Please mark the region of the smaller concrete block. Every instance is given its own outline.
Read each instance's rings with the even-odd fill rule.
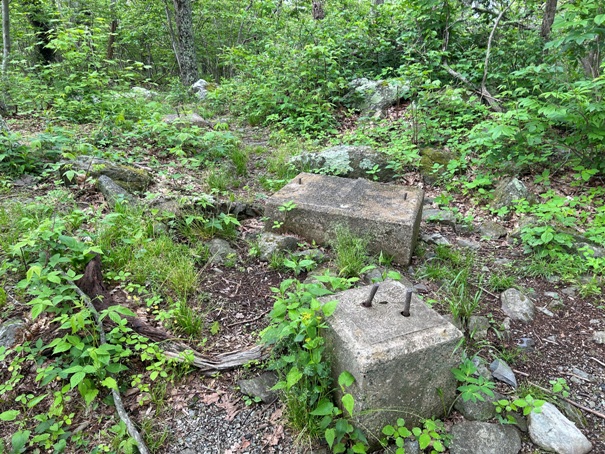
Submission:
[[[339,226],[346,226],[354,235],[370,238],[369,250],[374,253],[385,252],[391,255],[401,264],[408,264],[413,252],[421,219],[423,192],[420,188],[382,184],[362,179],[354,180],[332,176],[302,173],[267,200],[264,214],[268,219],[265,229],[273,230],[274,221],[281,223],[281,231],[288,231],[299,235],[310,241],[326,244],[334,238],[334,230]],[[283,209],[288,205],[293,203],[293,208]]]
[[[349,290],[330,297],[322,298],[324,302],[335,299],[339,301],[336,311],[327,321],[330,328],[326,333],[327,351],[332,361],[332,375],[336,378],[344,371],[349,371],[355,378],[355,383],[345,391],[353,395],[355,403],[356,423],[366,431],[368,441],[382,437],[381,430],[387,424],[392,424],[399,418],[404,418],[407,426],[418,425],[422,419],[440,415],[454,402],[457,383],[450,369],[460,364],[460,355],[456,352],[456,346],[463,336],[458,329],[414,296],[412,300],[409,318],[402,315],[406,286],[398,281],[387,281],[380,284],[371,308],[362,307],[361,303],[367,299],[370,292],[371,286]]]

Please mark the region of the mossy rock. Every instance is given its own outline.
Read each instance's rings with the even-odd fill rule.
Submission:
[[[419,168],[421,174],[424,178],[425,182],[429,184],[434,184],[437,180],[437,176],[434,172],[434,165],[437,164],[445,168],[451,160],[455,158],[454,154],[448,151],[431,148],[424,148],[419,151],[421,156]]]
[[[111,179],[118,185],[127,191],[132,192],[141,192],[146,190],[153,181],[151,175],[145,170],[134,166],[117,164],[106,160],[89,156],[79,156],[74,160],[63,163],[60,169],[60,174],[65,184],[69,185],[74,182],[67,177],[67,172],[71,170],[79,174],[86,174],[94,178],[98,178],[103,175]]]

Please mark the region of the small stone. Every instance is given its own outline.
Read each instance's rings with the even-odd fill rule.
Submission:
[[[572,373],[580,377],[586,381],[592,382],[592,377],[588,373],[583,370],[576,367],[572,367]]]
[[[596,331],[593,335],[593,341],[597,343],[598,344],[605,344],[605,331]]]
[[[560,297],[560,295],[556,292],[544,292],[544,295],[551,298],[555,299],[559,299]]]
[[[466,239],[462,238],[457,238],[456,241],[459,246],[470,249],[474,250],[478,250],[481,248],[480,244],[471,240]]]
[[[460,412],[467,420],[476,421],[486,421],[496,417],[496,408],[494,402],[504,397],[498,393],[494,393],[494,397],[491,397],[483,393],[480,393],[484,400],[477,399],[474,403],[472,400],[465,401],[461,398],[457,398],[454,408]]]
[[[102,174],[97,181],[97,187],[102,194],[109,205],[113,207],[117,203],[127,202],[131,205],[135,205],[136,201],[135,197],[122,187],[115,182],[110,178]]]
[[[517,381],[515,376],[512,370],[508,364],[502,360],[496,358],[490,365],[490,369],[494,378],[507,384],[515,388],[517,387]]]
[[[435,209],[425,209],[422,213],[422,220],[426,222],[430,222],[453,227],[456,225],[456,218],[455,214],[450,211]]]
[[[210,262],[214,264],[219,264],[223,263],[231,257],[237,257],[237,253],[230,245],[227,241],[219,238],[214,238],[207,243],[208,248],[210,253]]]
[[[524,350],[532,350],[535,346],[535,342],[533,339],[529,338],[522,338],[518,340],[517,346],[518,348]]]
[[[494,264],[499,266],[506,265],[511,263],[511,260],[507,258],[500,258],[494,260]]]
[[[501,307],[503,312],[512,319],[526,323],[533,321],[535,314],[535,307],[531,300],[517,289],[512,288],[505,291],[501,294]]]
[[[237,382],[240,387],[240,391],[244,394],[253,397],[258,397],[265,403],[269,403],[273,401],[277,398],[276,392],[270,389],[277,383],[277,376],[272,372],[265,372],[259,376],[251,379],[241,380]]]
[[[506,236],[507,232],[506,228],[505,228],[500,224],[496,223],[492,221],[485,221],[479,228],[479,232],[483,237],[487,237],[489,239],[498,239],[502,237]]]
[[[296,249],[298,245],[298,239],[294,237],[281,235],[269,232],[264,232],[259,236],[258,243],[260,254],[260,261],[269,261],[271,257],[274,253],[285,251],[291,251]]]
[[[547,402],[543,405],[540,413],[531,412],[529,415],[529,431],[530,437],[534,444],[548,451],[553,451],[559,454],[586,454],[592,450],[592,444],[573,423],[562,414],[553,404]]]
[[[434,233],[432,234],[421,234],[421,239],[428,244],[440,245],[444,245],[449,246],[450,242],[439,233]]]
[[[541,312],[550,317],[554,317],[554,313],[550,311],[547,307],[538,307],[537,309]]]
[[[412,287],[414,287],[414,291],[421,294],[425,294],[429,292],[429,290],[427,286],[421,283],[417,284],[416,284]]]
[[[576,291],[577,291],[576,287],[572,286],[562,289],[561,292],[564,294],[571,297],[575,296]]]
[[[1,324],[0,325],[0,347],[5,347],[10,348],[15,344],[17,332],[25,325],[24,321],[20,319],[10,319]]]
[[[490,327],[490,323],[488,318],[484,316],[470,316],[468,323],[468,331],[472,339],[479,340],[486,339],[487,337],[488,330]]]

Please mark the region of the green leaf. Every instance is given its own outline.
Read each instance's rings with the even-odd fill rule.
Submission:
[[[99,390],[95,388],[92,388],[92,389],[85,390],[87,391],[83,394],[84,400],[85,398],[86,405],[90,405],[91,402],[95,399],[99,392]]]
[[[309,414],[316,416],[331,415],[334,408],[334,406],[332,402],[326,399],[322,399],[319,403],[317,408]]]
[[[104,386],[110,389],[117,390],[118,388],[117,383],[115,379],[111,377],[107,377],[100,383]]]
[[[605,23],[605,14],[602,14],[595,16],[594,19],[595,24],[600,25],[604,23]]]
[[[429,434],[425,433],[423,433],[418,439],[420,449],[423,450],[429,446],[431,442],[431,438]]]
[[[72,389],[76,387],[85,377],[86,373],[82,371],[81,371],[74,374],[70,377],[70,385]]]
[[[358,442],[352,447],[352,451],[355,453],[359,453],[362,454],[367,452],[366,446],[362,443]]]
[[[325,434],[325,438],[330,448],[332,448],[336,435],[335,430],[332,428],[328,428],[330,429],[326,429]]]
[[[437,440],[433,442],[433,449],[438,452],[443,452],[445,451],[445,447],[443,445],[441,441]]]
[[[60,284],[61,283],[61,279],[58,273],[50,273],[52,274],[48,274],[47,277],[48,281],[56,284]]]
[[[350,372],[346,371],[344,371],[339,375],[338,379],[338,383],[341,388],[349,387],[350,386],[355,382],[355,378],[354,377]]]
[[[289,389],[293,386],[301,379],[303,375],[301,371],[299,371],[297,367],[293,367],[288,373],[286,377],[286,383],[287,389]]]
[[[26,277],[27,281],[31,281],[32,278],[35,273],[39,278],[42,270],[42,267],[38,265],[32,265],[28,270],[26,274]]]
[[[23,452],[23,451],[31,433],[28,429],[24,431],[19,431],[15,433],[12,437],[11,441],[12,447],[12,453],[19,453]]]
[[[342,402],[345,409],[346,409],[350,416],[353,416],[354,404],[354,399],[352,395],[350,394],[345,394],[342,398]]]
[[[37,397],[31,400],[27,403],[27,407],[30,408],[32,408],[42,401],[48,394],[44,394],[42,395]]]
[[[11,421],[15,420],[20,413],[18,410],[10,410],[0,413],[0,420],[3,421]]]
[[[385,426],[384,426],[382,430],[382,433],[388,436],[393,436],[391,435],[395,434],[395,429],[393,426],[389,425]]]
[[[322,311],[325,317],[329,317],[333,314],[336,309],[338,304],[338,300],[334,300],[326,303],[322,306]]]

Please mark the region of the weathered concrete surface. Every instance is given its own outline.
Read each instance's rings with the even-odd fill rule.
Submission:
[[[282,223],[279,231],[295,233],[307,239],[322,243],[329,243],[334,237],[334,229],[339,226],[347,226],[353,234],[370,238],[369,250],[374,253],[383,251],[393,256],[399,264],[408,264],[414,249],[421,219],[423,192],[420,188],[381,184],[362,179],[354,180],[338,177],[305,173],[301,173],[279,191],[266,201],[265,214],[267,218],[266,229],[274,232],[274,221]],[[292,202],[296,205],[291,210],[283,209],[288,202]]]
[[[335,299],[339,301],[336,311],[327,321],[330,329],[326,330],[327,352],[331,362],[333,376],[337,378],[344,370],[349,371],[355,378],[355,383],[346,390],[354,396],[356,421],[363,429],[370,441],[381,437],[382,426],[392,424],[399,418],[404,418],[408,426],[418,425],[422,419],[442,415],[455,399],[457,383],[450,369],[458,365],[461,359],[459,353],[455,353],[456,347],[463,336],[458,329],[413,295],[409,317],[401,316],[406,286],[397,281],[385,281],[380,285],[371,308],[362,307],[361,303],[368,298],[371,286],[361,287],[323,298],[324,302]]]

